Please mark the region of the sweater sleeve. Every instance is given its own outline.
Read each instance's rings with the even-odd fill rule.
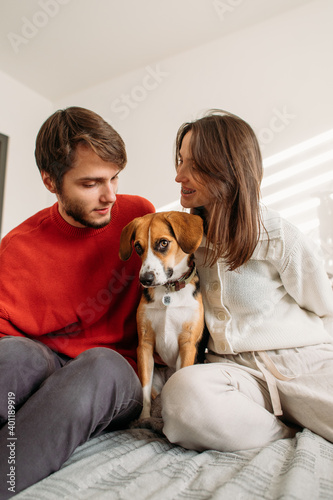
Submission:
[[[292,242],[288,250],[288,243],[286,246],[286,252],[280,273],[281,279],[285,289],[288,293],[297,303],[300,307],[309,311],[322,318],[326,329],[333,335],[333,293],[331,285],[323,263],[323,257],[319,248],[308,238],[297,230],[292,226],[287,224],[284,228],[286,241]]]
[[[7,319],[7,315],[4,311],[0,309],[0,339],[1,337],[10,336],[19,336],[23,337],[25,335],[21,332],[11,324],[11,322]]]

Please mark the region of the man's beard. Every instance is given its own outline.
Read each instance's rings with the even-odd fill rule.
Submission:
[[[59,195],[60,200],[67,215],[77,222],[84,226],[88,228],[99,229],[104,227],[110,223],[111,217],[111,210],[110,212],[110,216],[106,219],[99,223],[97,222],[89,221],[86,217],[84,206],[78,202],[74,202],[70,201],[65,197],[63,195]]]

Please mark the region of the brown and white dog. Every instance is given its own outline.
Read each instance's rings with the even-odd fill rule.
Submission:
[[[154,355],[158,355],[164,364],[175,370],[191,365],[195,362],[198,344],[202,336],[204,325],[204,319],[202,299],[199,287],[199,278],[195,267],[193,254],[200,244],[203,234],[203,225],[201,217],[183,212],[161,212],[143,216],[135,219],[124,228],[121,235],[119,257],[125,261],[131,256],[133,247],[142,260],[139,279],[144,288],[142,296],[137,312],[137,319],[139,343],[137,351],[139,376],[143,389],[143,408],[140,418],[148,418],[150,414],[154,367]],[[153,397],[157,395],[153,390]]]

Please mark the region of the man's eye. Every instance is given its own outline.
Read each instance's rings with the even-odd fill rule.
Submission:
[[[88,184],[87,184],[82,185],[86,188],[92,188],[96,186],[96,183],[90,183]]]
[[[141,256],[143,252],[143,249],[141,245],[139,244],[141,243],[135,243],[134,246],[134,248],[138,255]]]

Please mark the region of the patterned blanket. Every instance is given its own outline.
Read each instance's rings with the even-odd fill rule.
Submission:
[[[144,500],[178,500],[191,499],[256,500],[260,499],[275,500],[300,500],[333,499],[333,445],[306,429],[298,433],[295,438],[277,441],[263,448],[233,453],[224,453],[216,451],[195,452],[171,444],[161,435],[150,429],[137,428],[109,433],[93,439],[78,448],[73,455],[59,471],[15,496],[15,500],[101,499]]]

